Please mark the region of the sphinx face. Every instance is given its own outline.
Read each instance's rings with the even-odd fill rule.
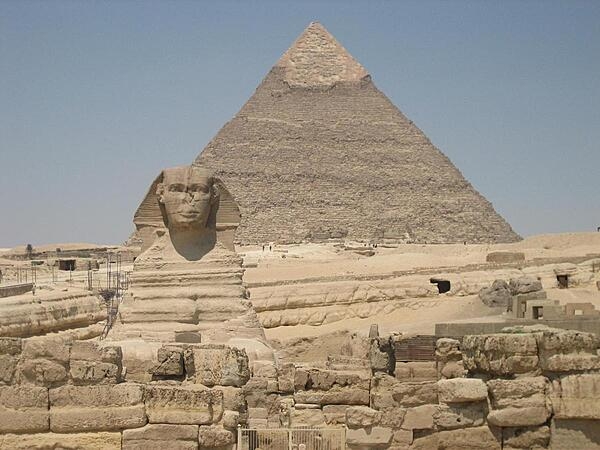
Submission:
[[[180,230],[202,230],[206,228],[208,219],[210,215],[214,196],[213,179],[209,172],[205,169],[189,166],[163,170],[163,183],[159,188],[159,201],[163,205],[166,216],[166,221],[169,229]]]

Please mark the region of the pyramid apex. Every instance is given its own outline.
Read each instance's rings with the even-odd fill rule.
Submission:
[[[321,23],[312,21],[275,65],[284,70],[284,79],[290,86],[301,87],[331,86],[338,82],[357,82],[369,75],[365,68],[359,63],[352,56],[327,30]]]

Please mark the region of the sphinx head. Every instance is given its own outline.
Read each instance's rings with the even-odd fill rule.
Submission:
[[[209,170],[200,167],[190,166],[183,166],[162,170],[162,180],[157,187],[157,194],[165,225],[172,231],[202,231],[208,228],[214,228],[215,212],[218,205],[219,193],[212,174]]]

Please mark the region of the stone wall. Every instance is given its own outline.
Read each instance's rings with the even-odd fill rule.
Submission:
[[[539,327],[510,329],[498,334],[466,336],[462,344],[452,339],[440,339],[437,344],[435,369],[425,363],[398,363],[394,374],[375,368],[373,364],[359,372],[357,361],[346,360],[346,368],[329,364],[329,368],[313,369],[295,366],[293,398],[290,402],[291,425],[332,426],[346,426],[348,449],[428,450],[437,449],[587,449],[600,448],[600,359],[597,354],[599,342],[597,335]],[[413,373],[420,373],[420,378],[412,377]]]
[[[351,353],[343,356],[331,355],[323,366],[280,363],[276,368],[257,361],[251,365],[245,350],[211,344],[169,344],[158,349],[157,362],[150,370],[152,381],[141,383],[128,381],[119,346],[102,346],[93,341],[75,341],[60,337],[0,338],[0,448],[24,449],[68,448],[73,449],[193,449],[234,450],[238,424],[258,429],[255,433],[269,435],[267,428],[292,427],[345,427],[348,449],[360,450],[579,449],[600,448],[600,375],[599,338],[592,334],[538,327],[509,328],[498,334],[466,336],[462,342],[446,338],[437,341],[435,362],[395,362],[393,348],[399,336],[363,338],[353,343]],[[263,450],[282,450],[266,446]]]
[[[37,449],[58,448],[81,449],[208,449],[231,450],[235,444],[237,423],[247,421],[247,410],[242,388],[251,376],[245,351],[214,345],[190,345],[161,350],[160,361],[152,371],[156,381],[144,384],[128,382],[122,363],[121,347],[115,346],[102,347],[96,341],[74,341],[59,337],[26,338],[0,338],[0,449]]]

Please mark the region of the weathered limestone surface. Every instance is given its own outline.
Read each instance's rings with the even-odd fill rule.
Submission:
[[[488,394],[487,388],[485,383],[478,379],[457,378],[455,379],[440,380],[437,384],[438,389],[439,401],[443,403],[460,403],[481,401],[486,399]]]
[[[463,361],[466,369],[475,373],[480,372],[487,373],[493,376],[502,376],[510,374],[523,374],[537,371],[539,362],[537,344],[534,334],[494,334],[492,335],[485,335],[465,336],[462,343]]]
[[[96,384],[105,383],[114,384],[120,382],[122,373],[122,351],[120,347],[116,346],[99,347],[98,342],[92,341],[74,341],[71,347],[70,358],[70,376],[75,384]]]
[[[192,424],[203,425],[215,423],[220,421],[223,413],[223,392],[215,389],[208,389],[204,386],[198,385],[154,384],[147,386],[145,402],[149,423],[184,424]]]
[[[165,449],[180,450],[198,450],[198,425],[150,424],[142,428],[124,430],[122,450],[161,450]]]
[[[495,280],[490,287],[483,288],[478,294],[483,303],[491,307],[501,307],[508,308],[512,303],[512,295],[507,282],[503,280]]]
[[[365,69],[319,24],[312,23],[267,75],[253,95],[232,120],[228,122],[200,154],[195,163],[213,169],[226,184],[240,205],[242,220],[235,238],[244,243],[314,240],[345,237],[367,239],[388,236],[422,242],[512,242],[519,238],[487,201],[469,184],[452,164],[374,85]]]
[[[295,390],[294,398],[297,403],[308,403],[324,405],[327,404],[336,404],[369,405],[369,399],[370,379],[365,374],[353,372],[296,368],[294,381],[296,392]]]
[[[66,434],[54,433],[25,434],[12,434],[0,435],[0,448],[4,449],[19,450],[46,450],[50,449],[87,450],[121,450],[121,433],[109,432],[96,432],[94,433],[70,433]]]
[[[49,391],[50,407],[50,429],[55,432],[100,431],[109,431],[140,427],[146,424],[147,420],[144,404],[144,386],[130,382],[114,385],[78,386],[66,385]]]
[[[248,365],[248,358],[245,351],[223,345],[213,344],[200,344],[191,346],[185,349],[184,354],[184,360],[186,373],[188,377],[193,377],[196,383],[202,384],[206,386],[216,386],[214,385],[242,387],[250,379],[250,371]]]
[[[596,419],[600,420],[600,373],[586,374],[568,375],[555,382],[555,390],[552,401],[555,417],[561,419]]]
[[[600,449],[600,428],[598,425],[598,421],[592,420],[564,419],[554,419],[551,427],[550,448],[553,450],[570,450],[575,449],[596,450]]]
[[[0,336],[29,337],[62,330],[85,327],[106,319],[106,309],[100,297],[93,296],[90,292],[70,287],[67,292],[63,291],[42,291],[38,290],[35,296],[30,293],[3,299],[0,311]]]
[[[30,433],[48,431],[49,427],[48,396],[48,390],[43,387],[22,385],[20,386],[8,386],[0,387],[0,433]]]

